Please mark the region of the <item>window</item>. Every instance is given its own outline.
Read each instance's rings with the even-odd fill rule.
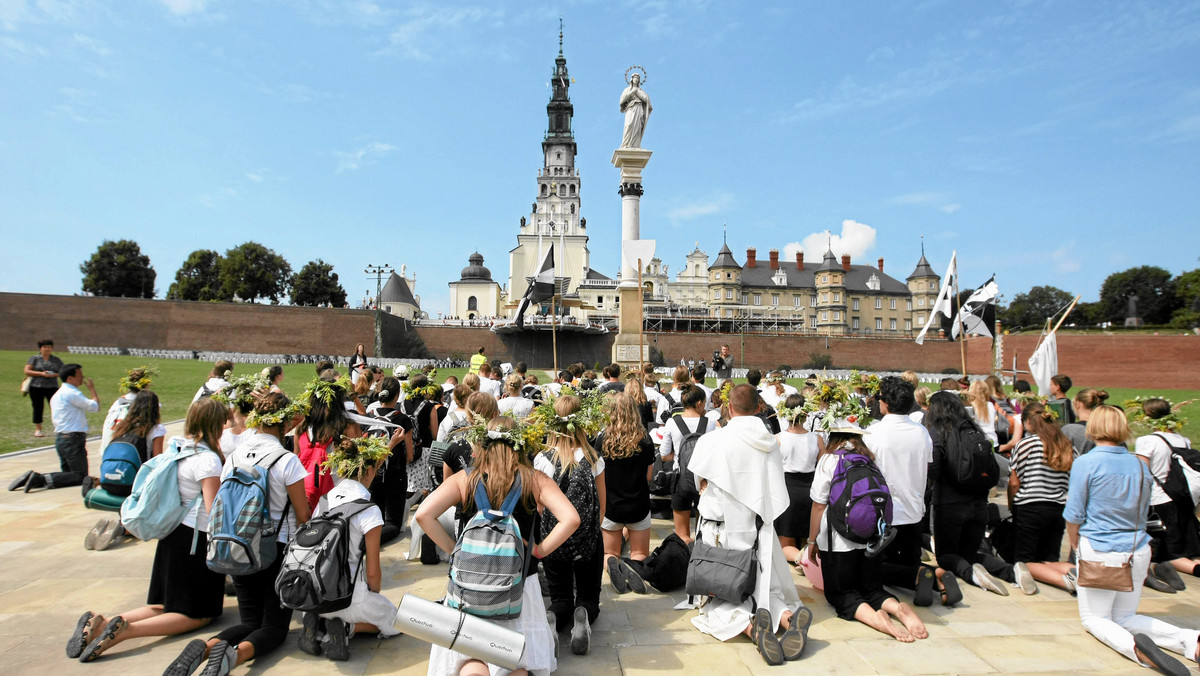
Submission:
[[[801,296],[799,295],[794,295],[793,298],[793,306],[796,307],[800,307],[801,305]]]
[[[478,311],[478,302],[476,296],[470,296],[467,300],[467,307],[468,311]]]
[[[828,283],[829,281],[829,276],[827,275],[823,275],[822,282],[824,283]]]
[[[724,315],[728,318],[732,318],[733,316],[733,310],[729,309],[726,310],[726,315]]]
[[[860,304],[859,299],[855,298],[852,302],[852,306],[854,311],[858,311],[860,308]]]
[[[906,299],[906,310],[908,311],[912,311],[913,309],[913,304],[911,299]]]
[[[544,197],[548,195],[548,186],[544,184],[541,187],[541,195]]]
[[[726,289],[725,292],[725,299],[728,300],[733,300],[733,290],[731,289]]]
[[[895,331],[897,328],[897,320],[895,319],[890,319],[889,326],[890,331]]]
[[[905,322],[905,331],[907,331],[911,332],[913,328],[911,320],[906,319]]]
[[[836,311],[834,312],[833,313],[833,317],[832,317],[834,321],[839,321],[840,319],[840,312]]]
[[[876,291],[880,289],[880,279],[876,273],[872,273],[871,277],[867,280],[866,285],[868,289]]]
[[[878,309],[882,309],[882,298],[877,297],[875,300],[875,309],[880,310]]]
[[[925,299],[925,297],[918,298],[918,307],[924,307],[925,305]]]
[[[727,272],[726,274],[726,278],[727,280],[732,279],[732,273]]]
[[[856,317],[852,319],[852,328],[856,331],[860,329],[860,318]]]
[[[562,154],[561,152],[557,152],[556,155],[556,159],[561,160],[562,158]],[[561,121],[561,116],[560,119]]]
[[[897,309],[897,304],[896,299],[892,298],[894,299],[890,299],[890,309],[893,310]]]
[[[818,301],[817,297],[814,293],[814,295],[810,296],[810,307],[817,307]]]
[[[922,325],[924,325],[926,321],[926,318],[924,314],[919,314],[917,318],[917,322]]]
[[[840,302],[840,293],[834,293],[832,299],[834,303]]]
[[[938,288],[938,282],[934,281],[935,282],[929,282],[928,285],[928,289],[931,291],[936,291]]]
[[[824,303],[828,303],[829,301],[829,293],[824,293],[822,294],[821,295],[821,302]]]
[[[779,300],[780,300],[778,295],[772,295],[771,299],[771,303],[773,307],[774,306],[778,307],[780,303],[779,304]]]
[[[742,293],[740,302],[744,305],[749,303],[749,295],[746,293]]]
[[[821,317],[822,321],[824,321],[828,320],[829,315],[828,311],[824,311],[821,313]]]
[[[757,306],[761,306],[762,302],[762,298],[760,294],[754,294],[753,299],[753,304]]]
[[[721,294],[719,289],[713,291],[713,296],[714,300],[720,300]]]
[[[878,331],[882,331],[883,327],[883,322],[882,318],[876,318],[875,323],[875,329]]]
[[[570,185],[569,191],[571,196],[575,196],[576,192],[576,186],[572,184],[573,185]]]

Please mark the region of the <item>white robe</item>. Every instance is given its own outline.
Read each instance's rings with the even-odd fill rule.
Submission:
[[[699,630],[723,641],[735,637],[749,625],[755,607],[770,608],[773,630],[777,630],[785,610],[795,613],[802,605],[772,522],[789,506],[781,455],[777,441],[757,416],[738,416],[731,419],[727,426],[704,435],[697,443],[689,468],[695,473],[698,485],[702,478],[709,482],[702,494],[698,506],[702,521],[699,531],[706,542],[715,543],[720,537],[720,546],[732,549],[747,549],[755,544],[755,515],[762,516],[763,526],[757,532],[757,549],[760,568],[753,598],[739,604],[711,599],[702,606],[692,622]]]

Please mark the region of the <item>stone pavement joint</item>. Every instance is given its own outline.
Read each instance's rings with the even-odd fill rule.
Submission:
[[[665,672],[715,674],[803,673],[808,674],[1150,674],[1094,639],[1080,627],[1075,600],[1065,592],[1042,584],[1038,595],[1000,597],[964,584],[965,602],[953,609],[936,606],[916,610],[929,629],[930,639],[902,645],[860,624],[839,619],[798,570],[792,576],[814,615],[809,647],[803,660],[768,669],[748,639],[739,637],[724,644],[696,631],[689,622],[695,611],[672,610],[684,594],[615,595],[605,576],[599,617],[593,627],[591,652],[582,657],[561,651],[559,674],[657,674]],[[108,616],[144,605],[154,544],[129,541],[102,553],[83,550],[84,533],[99,519],[115,515],[85,509],[76,488],[29,493],[0,491],[0,662],[6,675],[41,674],[49,666],[57,675],[159,674],[192,637],[206,638],[237,621],[236,599],[226,597],[224,614],[209,627],[185,636],[132,640],[86,666],[64,656],[64,645],[79,615],[86,609]],[[270,656],[234,670],[234,674],[426,674],[429,645],[402,635],[388,640],[358,636],[351,641],[351,660],[337,664],[301,653],[294,645],[300,626],[297,612],[288,644]],[[403,559],[410,545],[407,537],[383,550],[384,594],[397,603],[406,591],[432,600],[444,592],[446,565],[428,566]],[[1182,626],[1194,625],[1200,601],[1200,581],[1187,577],[1190,589],[1173,596],[1145,590],[1141,611]],[[0,479],[6,483],[24,470],[55,471],[59,462],[53,451],[0,460]],[[655,544],[671,531],[670,522],[654,520]],[[91,468],[99,466],[98,443],[89,443]],[[181,424],[169,425],[170,434],[180,434]]]

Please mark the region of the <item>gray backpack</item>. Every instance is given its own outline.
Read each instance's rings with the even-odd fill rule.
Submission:
[[[322,613],[328,613],[346,608],[351,604],[356,576],[352,576],[349,569],[349,519],[373,505],[370,501],[360,499],[343,504],[311,519],[297,531],[288,545],[275,586],[281,604],[295,610]],[[360,559],[360,569],[366,564]]]

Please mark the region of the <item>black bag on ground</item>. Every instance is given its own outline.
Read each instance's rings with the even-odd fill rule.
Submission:
[[[690,551],[686,543],[675,533],[670,533],[662,542],[644,561],[627,560],[627,563],[648,583],[660,592],[670,592],[681,588],[686,584]]]

